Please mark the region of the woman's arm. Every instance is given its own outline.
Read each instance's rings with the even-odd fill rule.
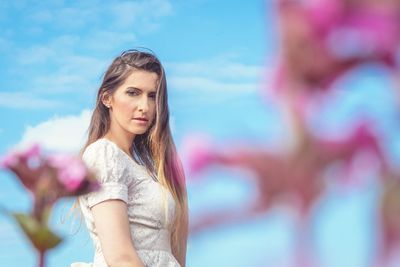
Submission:
[[[92,207],[91,209],[94,219],[95,226],[100,242],[102,251],[106,261],[110,267],[144,267],[144,265],[141,261],[134,247],[131,237],[129,222],[127,212],[127,207],[126,203],[120,200],[108,200],[99,203]]]

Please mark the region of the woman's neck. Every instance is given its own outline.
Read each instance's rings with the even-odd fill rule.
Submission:
[[[131,155],[131,148],[133,141],[133,139],[134,137],[123,135],[125,134],[117,134],[119,135],[114,134],[110,129],[103,137],[111,141],[116,144],[119,148],[125,152],[126,154]]]

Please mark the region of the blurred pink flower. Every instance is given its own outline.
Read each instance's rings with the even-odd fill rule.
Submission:
[[[87,175],[87,170],[83,162],[78,158],[73,156],[67,155],[59,155],[53,155],[48,157],[48,161],[50,166],[56,168],[59,174],[57,177],[59,181],[63,184],[68,192],[76,192],[85,180]]]
[[[29,160],[31,161],[39,158],[40,154],[40,146],[37,144],[33,144],[25,150],[19,151],[21,150],[16,150],[12,151],[4,156],[0,159],[0,166],[3,168],[10,168],[14,167],[19,163],[22,161],[26,161]]]
[[[253,174],[249,179],[257,188],[256,198],[242,215],[247,216],[267,211],[272,205],[283,200],[295,200],[288,203],[300,212],[302,216],[306,216],[324,190],[325,186],[323,175],[329,166],[337,162],[344,162],[345,166],[350,164],[359,151],[367,150],[376,155],[376,160],[382,163],[382,167],[387,165],[376,136],[369,128],[367,123],[362,123],[350,134],[334,138],[318,137],[304,129],[297,142],[289,151],[278,153],[272,153],[264,149],[250,146],[239,147],[235,145],[224,151],[214,149],[205,155],[213,155],[204,157],[203,151],[193,148],[193,152],[187,154],[192,156],[188,160],[190,168],[195,168],[196,173],[210,165],[219,165],[248,170]],[[194,222],[194,229],[198,230],[202,228],[198,225],[208,226],[232,219],[239,220],[240,215],[220,215],[205,215],[198,222]],[[351,177],[337,179],[341,179],[350,180]],[[381,170],[386,171],[385,166]],[[352,172],[341,172],[349,174]],[[196,156],[199,151],[200,155]]]
[[[48,225],[48,221],[52,207],[59,198],[67,196],[75,196],[87,193],[97,189],[101,186],[79,157],[68,155],[52,155],[48,156],[42,155],[39,145],[35,144],[24,150],[10,152],[2,158],[0,164],[4,169],[8,169],[15,174],[32,196],[32,209],[31,214],[15,213],[9,213],[17,222],[27,237],[38,252],[39,258],[38,262],[40,267],[44,267],[44,260],[46,251],[53,248],[59,244],[62,240],[59,236],[52,232]]]
[[[182,153],[186,162],[186,164],[190,173],[190,177],[196,176],[198,174],[207,166],[209,166],[213,162],[214,158],[213,154],[215,149],[211,141],[211,137],[206,135],[192,134],[184,139],[182,145],[183,149]]]
[[[46,203],[53,203],[59,198],[65,196],[72,196],[98,189],[98,182],[88,170],[81,159],[76,156],[57,154],[51,155],[47,157],[41,154],[41,150],[39,144],[34,144],[26,149],[17,151],[12,151],[3,157],[0,164],[6,169],[8,169],[15,173],[26,189],[32,193],[35,200],[43,204],[42,198],[46,198]]]
[[[281,94],[281,90],[299,91],[326,90],[344,73],[361,64],[372,62],[378,62],[392,69],[396,69],[396,55],[399,48],[400,38],[400,27],[398,26],[400,18],[400,1],[382,1],[378,2],[370,1],[342,0],[292,1],[285,0],[280,2],[279,9],[280,18],[282,50],[281,57],[281,65],[278,69],[275,87]]]
[[[24,150],[14,150],[3,156],[0,162],[0,166],[5,169],[8,169],[14,172],[25,187],[28,190],[33,193],[35,190],[35,186],[37,181],[44,171],[42,159],[40,155],[41,150],[38,144],[34,144]]]

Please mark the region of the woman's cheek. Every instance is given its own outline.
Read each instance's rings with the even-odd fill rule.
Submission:
[[[153,103],[152,110],[152,117],[155,118],[156,114],[156,107],[155,103]]]
[[[138,105],[137,101],[131,100],[129,101],[127,101],[125,105],[126,109],[130,111],[135,110],[138,106]]]

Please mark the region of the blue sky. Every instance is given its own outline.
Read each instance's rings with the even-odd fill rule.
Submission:
[[[273,144],[284,142],[285,134],[280,115],[273,103],[263,99],[259,90],[266,87],[278,53],[272,1],[212,1],[208,0],[88,1],[0,1],[0,122],[0,155],[15,146],[37,141],[52,150],[70,152],[77,151],[82,143],[101,76],[112,59],[125,49],[144,46],[154,50],[166,67],[173,133],[179,149],[184,136],[201,131],[212,135],[216,141],[245,139]],[[244,224],[211,230],[189,239],[188,266],[265,266],[266,262],[274,266],[291,266],[295,228],[292,218],[284,211],[278,210]],[[375,189],[367,187],[338,195],[334,189],[328,193],[316,215],[314,231],[317,250],[323,266],[366,266],[370,249]],[[400,156],[399,141],[395,137],[399,129],[394,125],[395,111],[388,75],[372,67],[355,73],[342,82],[332,104],[326,107],[313,124],[321,131],[336,131],[344,125],[350,126],[363,110],[367,110],[391,141],[388,145],[394,158]],[[189,186],[191,216],[195,217],[219,203],[219,207],[234,208],[244,203],[254,190],[240,179],[240,175],[224,169],[214,169],[205,173],[205,184]],[[80,225],[71,221],[61,224],[60,219],[70,206],[70,199],[58,202],[52,217],[52,225],[67,240],[50,254],[48,266],[66,266],[75,261],[91,261],[93,250],[84,225],[76,235],[71,234]],[[6,266],[34,266],[35,257],[29,245],[9,218],[0,216],[0,261]],[[29,199],[15,179],[7,173],[0,172],[0,204],[14,211],[29,211]],[[345,87],[353,90],[339,90]]]

